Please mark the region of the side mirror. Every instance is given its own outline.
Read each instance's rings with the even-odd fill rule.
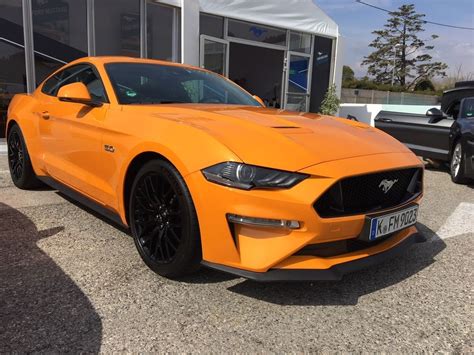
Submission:
[[[69,102],[79,103],[93,107],[97,107],[102,106],[103,103],[92,100],[92,99],[87,88],[84,83],[79,82],[68,84],[60,88],[57,95],[60,101]]]
[[[259,96],[255,95],[253,95],[253,98],[260,103],[262,107],[266,107],[265,103],[264,102]]]
[[[430,118],[429,123],[435,123],[445,118],[445,117],[442,111],[437,108],[431,108],[426,112],[426,116]]]

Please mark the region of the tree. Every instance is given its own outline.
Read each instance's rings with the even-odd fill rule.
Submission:
[[[423,79],[430,79],[437,76],[446,76],[447,64],[440,62],[433,62],[429,51],[433,50],[435,46],[426,44],[429,40],[433,40],[439,37],[436,35],[431,35],[428,41],[418,37],[424,30],[424,14],[417,13],[413,4],[409,5],[403,5],[396,11],[389,12],[390,17],[382,30],[372,32],[376,37],[369,46],[375,49],[369,56],[365,57],[362,65],[368,66],[368,74],[373,77],[375,82],[382,84],[396,84],[406,89],[413,88],[417,82]]]
[[[342,77],[343,87],[345,87],[355,80],[355,74],[351,67],[345,65],[343,66]]]
[[[434,92],[436,90],[434,85],[431,80],[427,79],[423,79],[419,81],[418,81],[414,88],[414,91],[430,91]]]
[[[333,115],[338,111],[340,103],[340,99],[338,97],[336,93],[336,87],[333,83],[328,89],[321,104],[320,111],[321,114],[326,115]]]

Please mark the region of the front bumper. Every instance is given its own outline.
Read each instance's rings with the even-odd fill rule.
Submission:
[[[395,246],[383,252],[340,264],[337,264],[327,269],[271,269],[266,272],[254,272],[203,261],[202,264],[207,267],[259,282],[294,281],[334,281],[341,280],[344,275],[353,272],[365,269],[390,259],[400,254],[415,243],[422,243],[426,241],[425,237],[418,233],[413,233],[406,238],[401,242]]]
[[[365,249],[354,251],[348,250],[327,256],[315,255],[301,255],[297,253],[307,246],[355,239],[361,234],[365,221],[365,215],[358,215],[329,218],[321,218],[316,212],[313,205],[320,195],[337,181],[344,177],[365,174],[372,172],[401,168],[422,166],[420,160],[410,153],[392,153],[346,159],[319,164],[301,171],[312,176],[289,190],[255,190],[247,191],[229,188],[206,181],[201,172],[197,172],[187,175],[185,179],[191,193],[197,211],[201,234],[203,264],[246,277],[257,279],[317,279],[323,276],[297,276],[309,274],[313,271],[320,275],[325,274],[324,279],[338,279],[338,274],[345,269],[342,265],[354,262],[356,266],[363,264],[362,260],[379,254],[383,255],[391,249],[405,244],[405,240],[417,233],[416,227],[410,227],[395,234],[380,243],[369,245]],[[229,223],[226,217],[229,213],[242,216],[299,221],[301,227],[297,229],[288,229],[266,228]],[[267,274],[272,275],[278,274],[284,276],[263,276]],[[418,198],[411,203],[419,202]]]

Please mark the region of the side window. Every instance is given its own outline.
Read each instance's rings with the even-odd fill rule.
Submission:
[[[460,117],[463,118],[473,118],[474,116],[474,98],[466,98],[465,100],[464,98],[462,110]]]
[[[97,101],[103,102],[107,102],[107,99],[104,86],[103,86],[102,82],[92,67],[88,67],[87,69],[78,73],[77,77],[77,81],[81,82],[85,84],[92,98]]]
[[[63,72],[58,72],[50,78],[44,83],[41,91],[45,94],[49,95],[54,96],[54,91],[61,77],[62,73]]]
[[[84,83],[88,89],[92,99],[102,102],[108,102],[104,87],[100,79],[92,67],[88,65],[78,65],[66,69],[58,73],[46,81],[42,89],[42,92],[52,96],[56,96],[60,88],[71,83],[80,82]]]
[[[87,65],[78,65],[71,67],[67,68],[57,73],[46,81],[42,88],[42,92],[48,95],[52,96],[56,96],[59,89],[63,86],[72,82],[70,79],[74,77],[75,74],[87,68]]]
[[[447,115],[453,117],[455,120],[458,117],[460,108],[460,102],[461,101],[457,100],[453,102],[446,111],[446,113]]]

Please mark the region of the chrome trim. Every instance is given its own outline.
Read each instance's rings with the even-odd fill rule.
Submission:
[[[274,219],[265,218],[251,217],[242,216],[234,214],[227,214],[227,220],[232,223],[240,224],[244,225],[264,227],[271,228],[296,229],[300,229],[300,222],[294,220]]]

